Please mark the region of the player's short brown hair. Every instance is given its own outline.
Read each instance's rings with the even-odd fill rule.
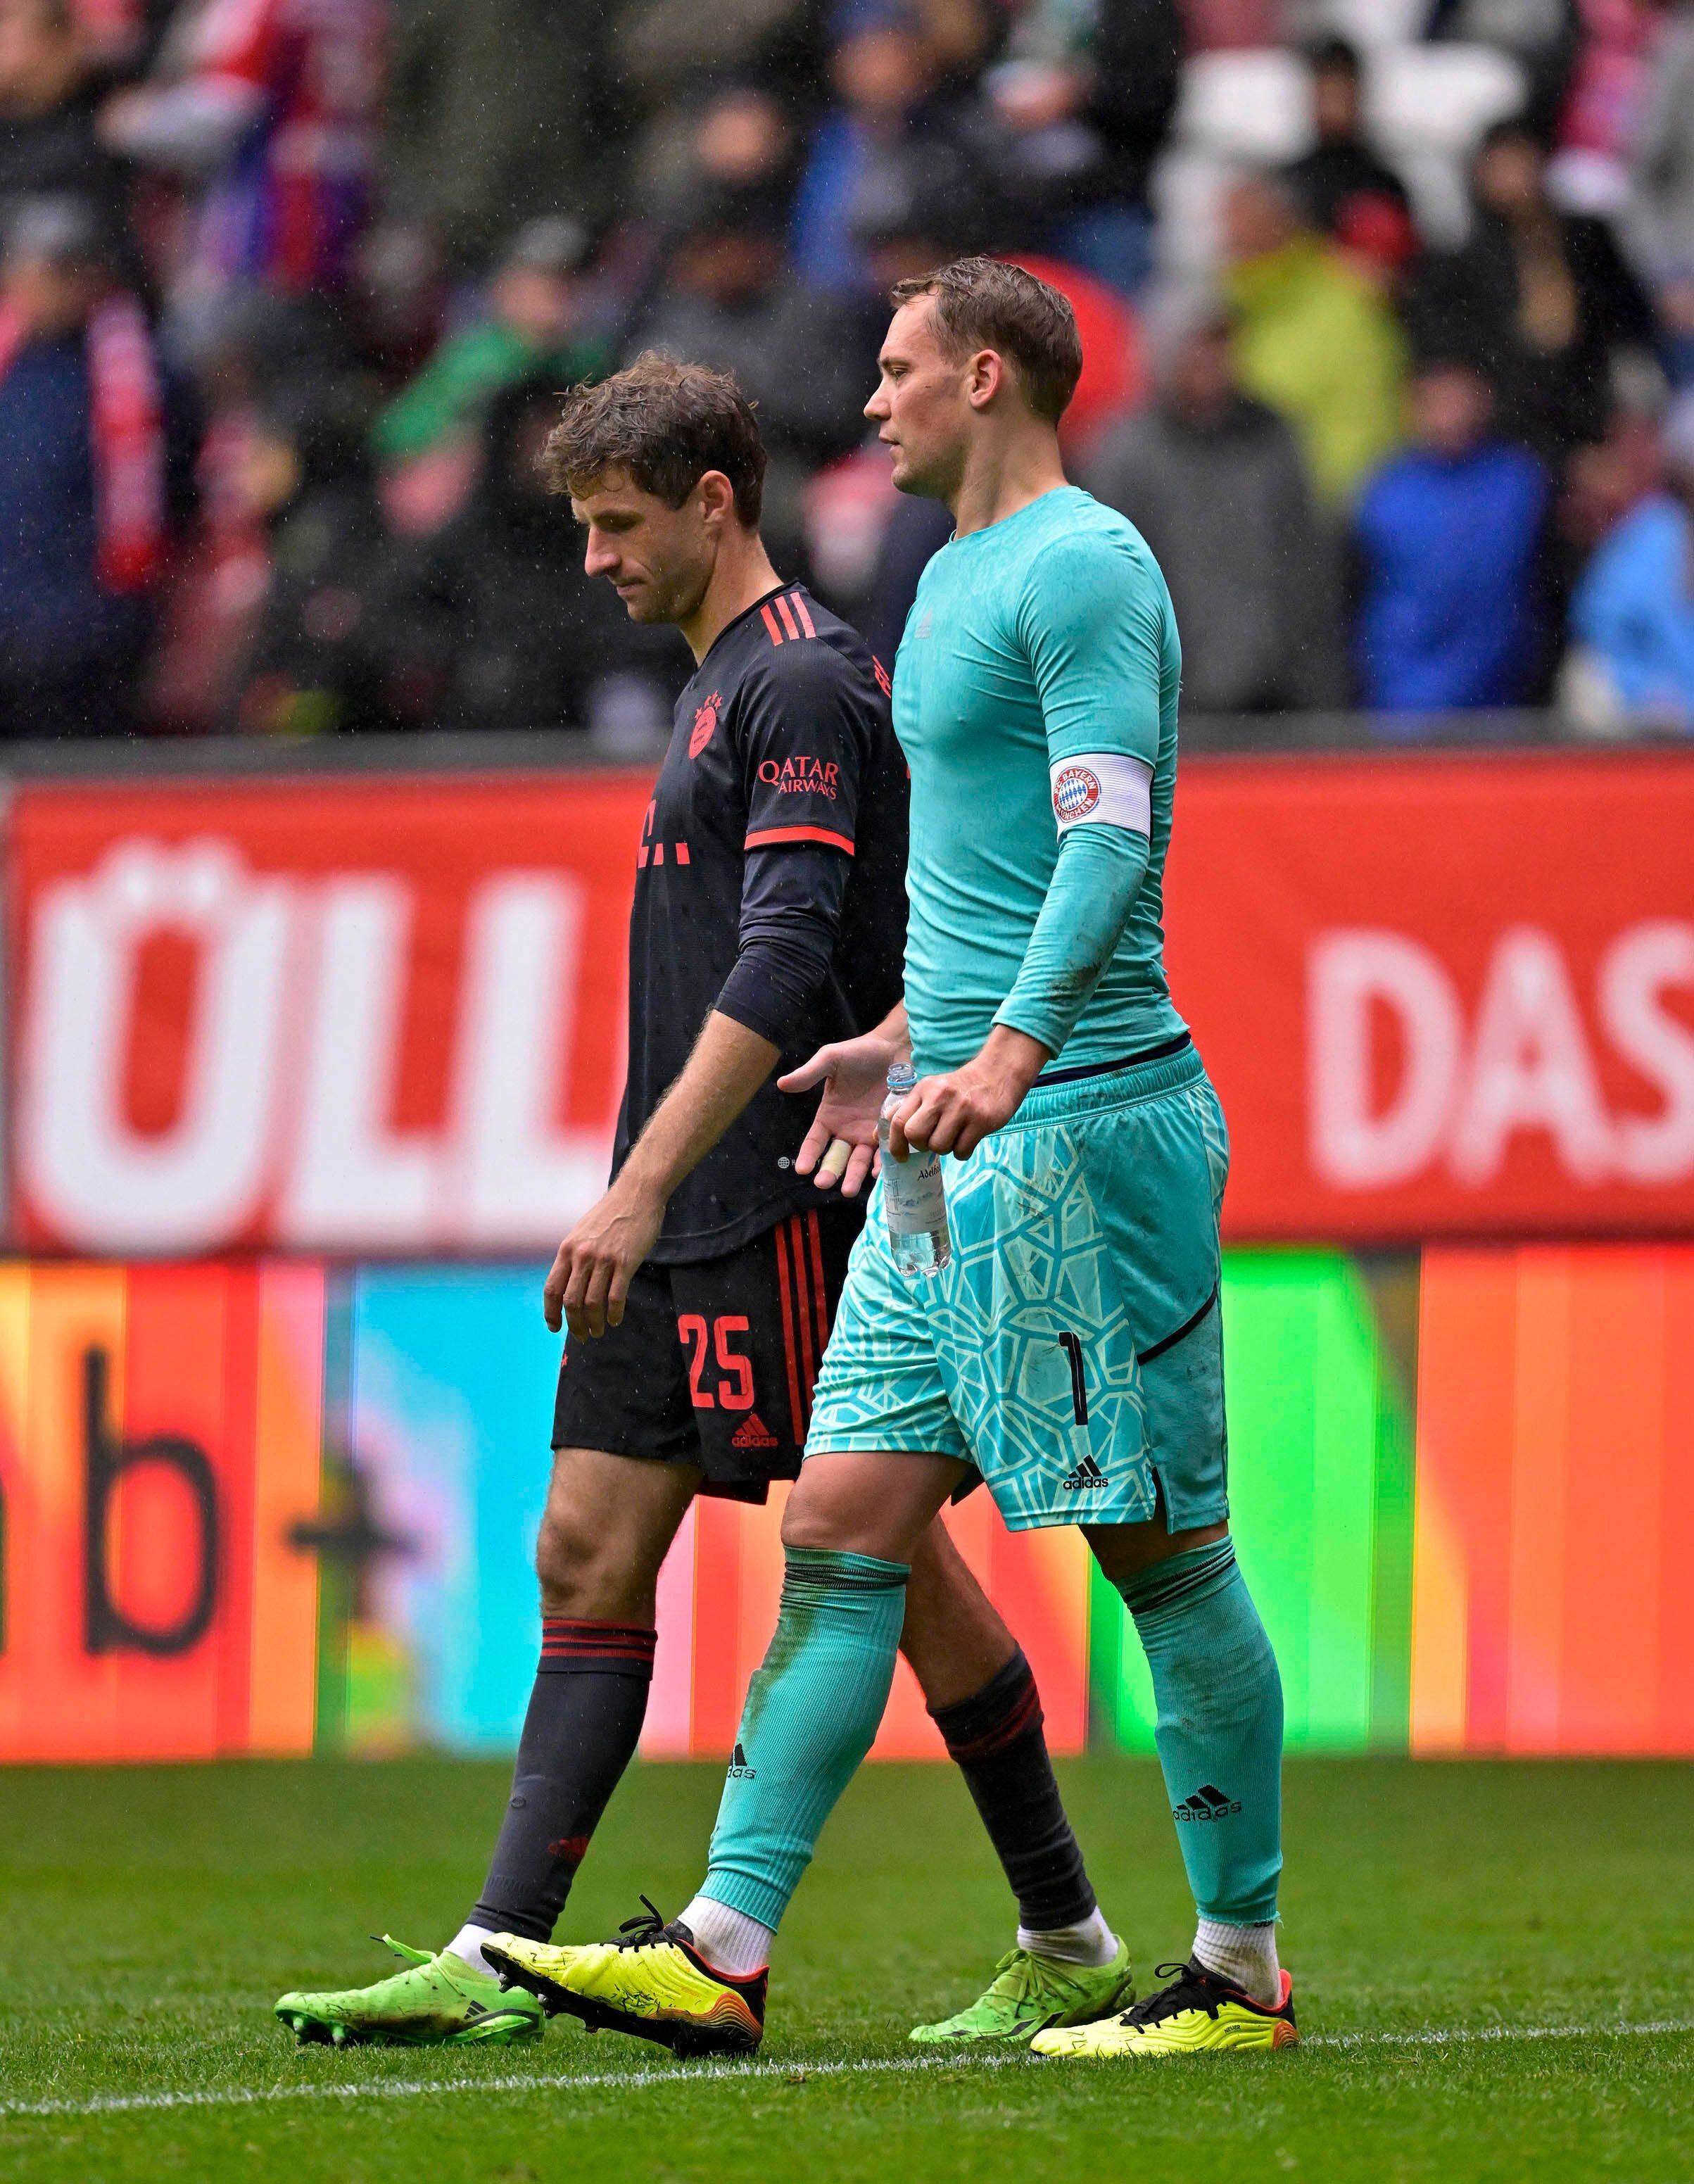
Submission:
[[[637,487],[678,509],[707,471],[720,471],[731,482],[738,519],[749,530],[759,524],[766,459],[753,407],[730,374],[649,352],[603,382],[577,386],[565,396],[561,418],[548,437],[541,458],[542,474],[555,493],[571,493],[590,488],[612,468],[625,469]]]
[[[895,309],[924,295],[934,298],[933,325],[945,354],[961,359],[982,348],[992,348],[1011,360],[1028,408],[1038,416],[1056,425],[1074,393],[1083,363],[1082,347],[1071,304],[1056,289],[1017,266],[982,255],[958,259],[923,276],[902,281],[890,291],[889,302]]]

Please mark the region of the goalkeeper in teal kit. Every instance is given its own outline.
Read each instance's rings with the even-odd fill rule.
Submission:
[[[825,1088],[801,1167],[844,1138],[855,1148],[839,1186],[852,1192],[868,1174],[886,1068],[911,1054],[920,1080],[894,1117],[890,1148],[942,1153],[952,1259],[928,1277],[898,1270],[877,1191],[857,1244],[816,1394],[805,1465],[785,1512],[786,1574],[777,1630],[749,1693],[703,1884],[680,1918],[611,1943],[560,1951],[515,1939],[485,1953],[554,2007],[694,2053],[750,2048],[761,2036],[769,1947],[826,1818],[873,1739],[893,1676],[912,1547],[945,1501],[983,1481],[1012,1529],[1077,1523],[1134,1617],[1152,1671],[1158,1752],[1199,1916],[1193,1947],[1145,1999],[1088,2025],[1028,2021],[1035,2052],[1069,2059],[1277,2048],[1296,2040],[1290,1981],[1276,1953],[1282,1702],[1275,1662],[1228,1538],[1218,1236],[1228,1144],[1218,1101],[1167,989],[1162,963],[1162,872],[1172,825],[1180,655],[1170,599],[1155,560],[1131,525],[1065,482],[1054,431],[1081,369],[1075,325],[1062,297],[1018,268],[973,258],[900,287],[869,415],[892,449],[895,485],[946,501],[957,531],[925,571],[897,658],[894,725],[912,772],[905,1002],[874,1034],[822,1051],[784,1089]],[[1103,1923],[1091,1947],[1119,1948]]]

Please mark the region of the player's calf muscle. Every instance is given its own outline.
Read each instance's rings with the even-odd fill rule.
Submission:
[[[983,1691],[1017,1652],[1017,1641],[937,1518],[918,1540],[912,1554],[901,1646],[932,1712],[956,1705]]]

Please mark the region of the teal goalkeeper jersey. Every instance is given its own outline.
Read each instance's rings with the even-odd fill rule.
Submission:
[[[1169,593],[1151,551],[1132,525],[1078,488],[1051,490],[1006,520],[948,543],[927,566],[905,629],[894,677],[894,724],[911,772],[906,999],[920,1071],[956,1068],[978,1052],[1016,980],[1058,860],[1056,762],[1117,753],[1151,768],[1148,863],[1128,924],[1062,1051],[1066,1067],[1112,1061],[1179,1034],[1184,1028],[1171,1001],[1163,967],[1162,874],[1173,816],[1180,650]]]

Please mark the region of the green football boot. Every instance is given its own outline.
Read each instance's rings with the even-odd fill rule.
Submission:
[[[915,2042],[931,2045],[1025,2046],[1039,2033],[1052,2027],[1084,2025],[1123,2008],[1135,1996],[1128,1949],[1120,1941],[1116,1955],[1106,1966],[1093,1968],[1056,1962],[1017,1947],[1000,1960],[994,1981],[970,2007],[942,2022],[915,2027],[908,2036]]]
[[[545,2019],[540,2002],[526,1992],[504,1992],[494,1974],[482,1975],[445,1950],[436,1954],[414,1950],[385,1935],[380,1938],[408,1968],[370,1986],[335,1992],[285,1993],[274,2005],[274,2014],[305,2044],[416,2046],[511,2043],[543,2037]]]

